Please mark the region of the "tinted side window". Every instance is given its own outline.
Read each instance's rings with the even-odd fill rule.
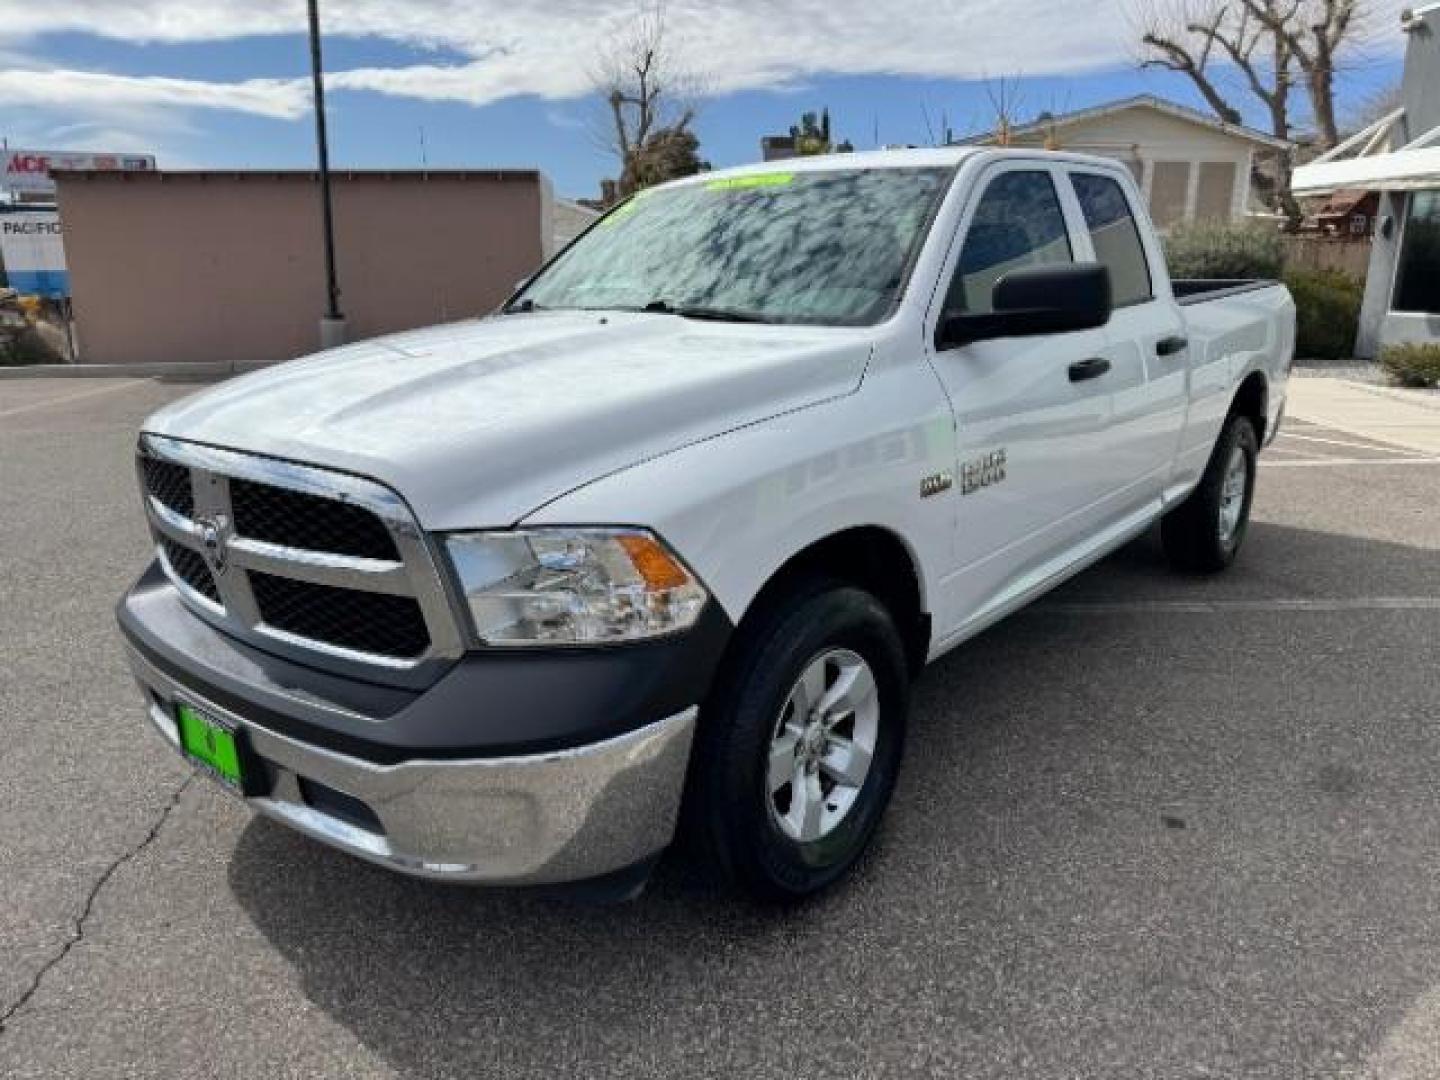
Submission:
[[[1440,275],[1440,191],[1415,191],[1409,197],[1409,214],[1405,229],[1393,305],[1395,311],[1433,313],[1440,312],[1440,290],[1436,290],[1436,282]]]
[[[982,196],[963,243],[956,272],[947,295],[945,312],[985,313],[991,311],[994,284],[1006,273],[1024,267],[1073,262],[1073,255],[1061,207],[1050,173],[1042,171],[1005,172],[991,181]]]
[[[1072,174],[1072,180],[1099,262],[1110,269],[1113,303],[1119,307],[1149,300],[1154,296],[1149,270],[1139,230],[1120,184],[1112,178],[1093,174]]]

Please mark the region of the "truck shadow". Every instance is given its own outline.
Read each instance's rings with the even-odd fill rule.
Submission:
[[[534,893],[481,891],[411,881],[337,854],[257,818],[243,832],[229,867],[230,888],[254,924],[296,971],[310,999],[404,1076],[851,1076],[910,1071],[932,1075],[1191,1075],[1202,1064],[1235,1076],[1265,1064],[1289,1075],[1310,1075],[1362,1057],[1440,977],[1428,827],[1440,814],[1440,740],[1434,739],[1435,612],[1084,612],[1086,600],[1438,594],[1433,550],[1255,523],[1246,557],[1228,576],[1200,582],[1171,577],[1149,536],[931,667],[917,688],[906,774],[879,842],[849,884],[798,910],[772,911],[712,895],[671,859],[636,903],[593,908]]]

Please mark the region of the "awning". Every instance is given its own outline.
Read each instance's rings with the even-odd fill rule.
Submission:
[[[1318,163],[1296,168],[1292,178],[1292,192],[1298,196],[1323,195],[1342,189],[1360,189],[1376,191],[1398,191],[1440,187],[1440,147],[1398,151],[1351,159]]]
[[[1293,170],[1291,188],[1296,196],[1326,195],[1344,189],[1360,189],[1372,191],[1401,191],[1440,187],[1440,147],[1432,144],[1440,141],[1440,128],[1434,129],[1394,150],[1381,150],[1390,140],[1405,111],[1400,109],[1377,121],[1311,163]]]

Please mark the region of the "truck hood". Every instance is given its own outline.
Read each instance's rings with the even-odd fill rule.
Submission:
[[[555,312],[494,317],[399,334],[329,351],[226,382],[155,413],[144,428],[157,434],[353,472],[387,483],[408,500],[424,527],[437,530],[509,525],[552,499],[609,473],[738,427],[855,391],[871,352],[869,336],[856,330],[705,323],[670,315]]]

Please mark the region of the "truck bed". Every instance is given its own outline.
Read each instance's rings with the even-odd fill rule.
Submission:
[[[1273,279],[1172,279],[1173,292],[1177,302],[1184,307],[1275,286],[1281,283]]]

